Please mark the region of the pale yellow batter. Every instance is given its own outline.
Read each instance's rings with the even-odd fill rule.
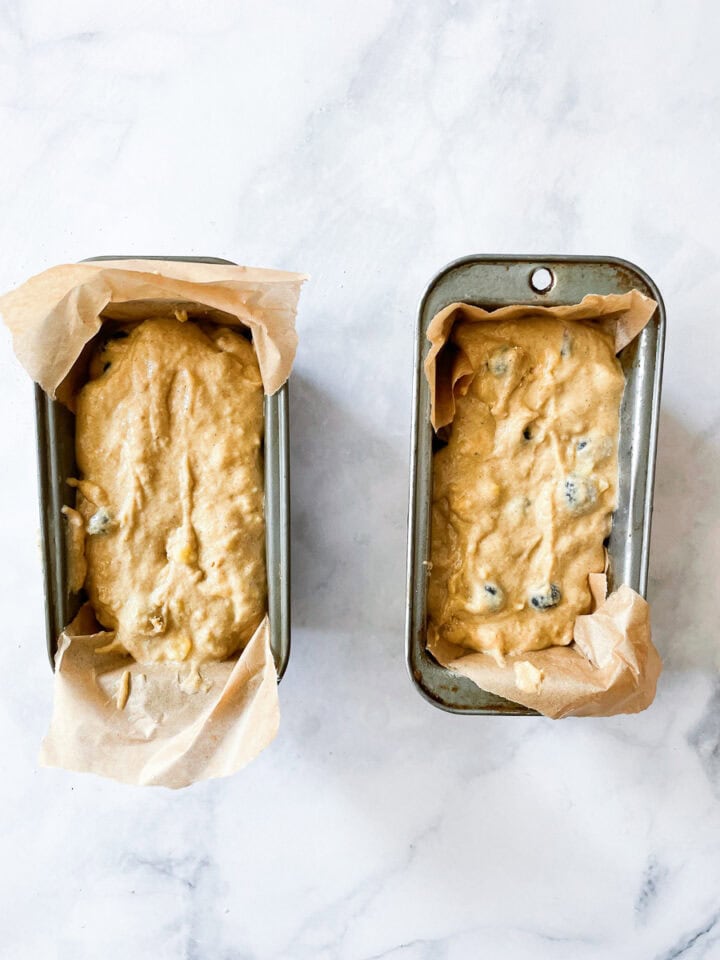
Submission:
[[[505,654],[528,651],[571,642],[575,618],[591,608],[588,574],[604,570],[604,538],[609,534],[617,489],[617,443],[624,376],[615,355],[613,337],[588,322],[531,319],[506,322],[459,323],[452,338],[468,357],[475,373],[466,395],[459,398],[447,445],[435,454],[433,465],[432,557],[428,599],[428,617],[442,639],[501,658]]]
[[[91,378],[77,398],[76,452],[81,478],[78,484],[78,510],[85,522],[87,570],[85,585],[99,621],[115,633],[115,641],[141,662],[223,659],[240,649],[249,639],[266,611],[262,448],[263,426],[263,388],[254,349],[248,339],[226,328],[167,319],[152,319],[108,341],[91,363]]]

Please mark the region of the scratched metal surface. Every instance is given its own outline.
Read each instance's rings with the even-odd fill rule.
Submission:
[[[46,617],[46,635],[48,655],[53,668],[58,636],[64,627],[73,618],[84,598],[83,593],[75,594],[68,589],[65,536],[66,524],[61,512],[63,505],[74,506],[74,491],[66,484],[66,478],[76,475],[74,447],[75,417],[64,406],[52,400],[36,384],[35,391],[42,554],[43,558]],[[288,388],[287,382],[275,395],[264,398],[265,430],[264,448],[266,539],[266,556],[270,640],[279,678],[284,674],[290,656],[290,509]],[[90,260],[150,259],[187,261],[209,263],[231,263],[217,258],[191,257],[128,257],[106,256]]]
[[[516,303],[555,305],[579,302],[587,294],[615,294],[637,289],[656,300],[659,307],[643,332],[618,355],[627,380],[620,413],[618,507],[613,516],[613,526],[608,545],[610,590],[624,582],[644,596],[647,583],[653,489],[665,330],[665,311],[660,293],[653,281],[639,268],[623,259],[590,257],[472,256],[455,261],[442,269],[430,283],[420,304],[416,331],[414,381],[407,581],[406,649],[409,672],[419,692],[434,705],[458,714],[537,715],[532,711],[482,690],[472,682],[441,667],[426,650],[426,622],[427,562],[430,550],[430,511],[432,476],[432,436],[429,388],[422,368],[429,346],[425,331],[436,312],[455,301],[463,301],[489,309]],[[532,288],[531,277],[541,267],[552,273],[552,285],[543,293]]]

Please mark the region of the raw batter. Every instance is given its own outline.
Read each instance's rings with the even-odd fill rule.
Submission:
[[[78,510],[85,522],[87,570],[85,585],[99,621],[115,633],[115,641],[141,662],[223,659],[240,649],[249,639],[266,611],[262,458],[263,388],[254,349],[249,341],[231,329],[169,319],[151,319],[106,341],[91,363],[90,379],[77,399],[76,454],[82,479],[78,483]]]
[[[609,535],[617,490],[617,442],[624,377],[615,355],[613,336],[588,322],[532,319],[506,322],[459,323],[452,337],[477,371],[465,395],[458,398],[448,444],[433,456],[432,560],[428,599],[429,618],[442,639],[496,656],[571,643],[575,618],[591,608],[588,574],[604,570],[604,538]]]

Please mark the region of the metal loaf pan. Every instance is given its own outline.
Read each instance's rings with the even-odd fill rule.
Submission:
[[[430,393],[423,366],[429,347],[426,334],[431,318],[450,303],[460,301],[490,309],[518,303],[552,306],[579,302],[587,294],[620,294],[636,289],[655,300],[659,307],[641,334],[620,352],[619,359],[627,379],[620,413],[618,504],[608,545],[610,591],[624,582],[644,597],[647,581],[654,476],[665,329],[665,310],[658,287],[642,270],[627,261],[614,258],[550,256],[546,257],[477,255],[452,262],[436,275],[426,290],[419,307],[415,347],[407,583],[406,655],[410,674],[419,692],[436,706],[457,714],[536,715],[533,711],[482,690],[471,681],[440,666],[426,650],[426,597],[430,541],[433,435],[430,419]],[[544,268],[547,283],[538,283]]]
[[[46,630],[48,657],[53,668],[58,636],[75,615],[82,601],[82,594],[73,594],[68,590],[65,536],[66,523],[61,512],[63,505],[74,506],[74,492],[66,483],[67,478],[76,475],[74,445],[75,419],[73,414],[58,402],[51,400],[37,384],[35,390],[41,531],[46,607]],[[270,642],[279,678],[285,673],[290,653],[290,518],[288,383],[277,392],[264,400],[265,430],[264,447],[266,544]],[[233,265],[231,261],[208,257],[102,256],[89,261],[133,259],[183,261]]]

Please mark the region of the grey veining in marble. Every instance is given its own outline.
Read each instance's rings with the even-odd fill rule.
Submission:
[[[44,652],[31,386],[0,333],[0,605],[5,626],[0,651],[0,956],[9,958],[247,960],[451,960],[498,955],[507,960],[712,960],[720,957],[720,704],[718,614],[720,593],[719,204],[720,12],[712,0],[573,2],[403,0],[180,3],[9,0],[0,6],[0,251],[0,290],[52,264],[104,253],[202,254],[310,272],[299,320],[301,343],[292,387],[294,653],[281,688],[282,728],[275,744],[241,775],[172,794],[37,768],[37,748],[50,716],[51,680]],[[420,700],[405,674],[402,636],[413,322],[418,298],[429,277],[446,261],[470,252],[614,254],[637,262],[655,278],[667,300],[668,334],[650,582],[655,638],[667,664],[655,705],[638,717],[561,721],[449,717]]]

